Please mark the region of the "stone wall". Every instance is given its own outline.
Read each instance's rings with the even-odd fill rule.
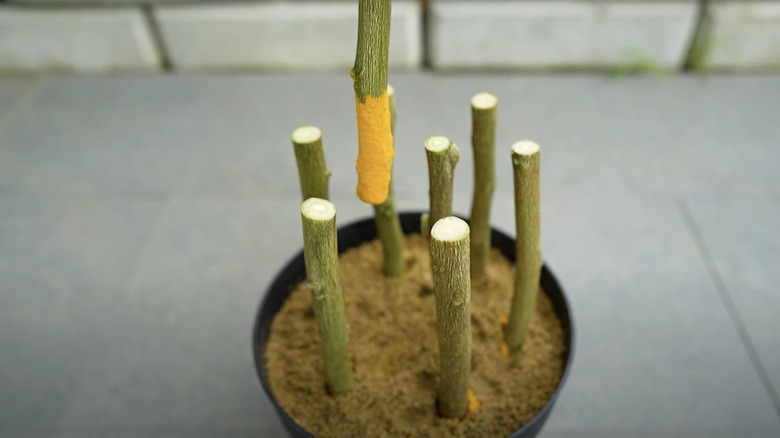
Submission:
[[[396,70],[432,69],[446,70],[601,70],[618,72],[699,70],[706,71],[780,71],[780,1],[698,0],[394,0],[389,64]],[[125,0],[0,0],[0,74],[65,72],[248,71],[343,71],[352,65],[356,41],[357,1],[336,0],[324,1]]]

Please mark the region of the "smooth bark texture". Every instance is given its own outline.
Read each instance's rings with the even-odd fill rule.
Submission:
[[[382,204],[374,205],[375,221],[378,236],[381,242],[383,250],[383,268],[384,272],[387,276],[394,277],[401,276],[404,271],[403,248],[403,232],[401,227],[400,220],[395,207],[392,178],[389,185],[387,199]],[[393,87],[388,85],[387,89],[388,91],[391,119],[391,129],[394,134],[397,112],[395,101],[395,92]]]
[[[474,157],[474,191],[470,218],[471,236],[471,278],[473,282],[482,282],[486,277],[486,264],[491,245],[490,213],[493,194],[495,189],[495,136],[497,116],[498,100],[495,95],[488,93],[479,93],[471,99],[472,117],[472,142]]]
[[[300,127],[293,131],[292,136],[292,141],[296,158],[302,196],[302,201],[314,197],[324,199],[329,199],[328,181],[331,174],[327,169],[323,151],[320,128],[313,126]]]
[[[429,201],[428,224],[425,235],[429,234],[431,227],[439,220],[452,214],[453,182],[454,171],[459,158],[459,150],[448,138],[441,136],[435,136],[429,138],[425,143],[429,175]]]
[[[436,323],[440,356],[440,381],[438,391],[438,409],[441,416],[448,418],[462,418],[468,413],[468,388],[471,352],[470,291],[471,291],[469,245],[469,227],[464,220],[453,217],[446,217],[435,223],[431,231],[430,242],[437,315]]]
[[[520,348],[528,330],[538,294],[542,263],[541,251],[540,200],[540,154],[538,144],[528,141],[522,141],[512,145],[512,158],[514,178],[516,229],[516,273],[514,294],[506,334],[506,342],[510,349]]]
[[[348,348],[349,328],[346,322],[344,304],[338,268],[338,257],[335,216],[336,212],[335,206],[327,200],[315,198],[305,200],[301,207],[304,243],[304,255],[308,285],[312,295],[314,312],[322,342],[325,382],[331,394],[347,393],[352,387],[352,375]]]

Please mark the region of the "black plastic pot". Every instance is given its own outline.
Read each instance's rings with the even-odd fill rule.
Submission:
[[[254,326],[253,343],[256,370],[261,384],[288,432],[293,438],[314,438],[316,437],[294,421],[278,404],[268,385],[265,367],[265,354],[272,321],[295,286],[306,278],[302,251],[290,260],[272,282],[265,295],[259,309]],[[521,428],[510,434],[508,438],[531,438],[536,436],[546,421],[567,378],[572,364],[575,340],[575,332],[571,312],[564,292],[551,272],[544,265],[541,276],[541,284],[544,291],[551,301],[564,326],[567,348],[564,373],[554,393],[541,410],[527,423]],[[374,220],[370,218],[338,228],[338,248],[340,253],[374,239],[376,235]],[[502,252],[509,260],[514,261],[514,240],[502,232],[492,229],[492,246]],[[403,230],[406,235],[420,231],[420,213],[405,213],[400,215]]]

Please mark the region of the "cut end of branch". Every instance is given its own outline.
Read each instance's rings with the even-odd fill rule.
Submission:
[[[328,221],[333,219],[336,214],[336,208],[334,204],[326,200],[318,198],[309,198],[301,204],[301,213],[308,219],[320,221]]]
[[[537,143],[528,140],[525,140],[514,143],[511,148],[513,154],[524,156],[530,156],[535,154],[540,151],[540,147]]]
[[[447,137],[441,136],[434,136],[427,139],[425,143],[426,150],[437,153],[442,152],[448,149],[451,143],[451,142]]]
[[[486,110],[495,108],[498,104],[498,100],[497,96],[491,93],[485,92],[480,93],[472,97],[471,104],[474,109]]]
[[[451,216],[438,220],[433,226],[431,232],[431,237],[437,240],[451,242],[460,240],[468,236],[469,232],[469,227],[467,223],[461,219],[456,217]]]
[[[292,136],[292,141],[297,144],[310,144],[315,142],[321,140],[321,132],[319,128],[315,126],[304,126],[298,128],[293,131]]]

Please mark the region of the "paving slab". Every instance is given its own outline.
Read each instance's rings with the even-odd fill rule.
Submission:
[[[780,422],[723,305],[673,200],[649,197],[619,190],[583,191],[574,188],[543,194],[543,256],[564,286],[572,302],[578,330],[578,339],[573,372],[548,425],[550,431],[604,434],[621,432],[626,436],[672,436],[676,433],[711,433],[723,436],[753,432],[760,436],[772,436],[780,431]],[[495,216],[500,226],[509,226],[511,221],[511,200],[497,198]]]
[[[7,115],[15,110],[25,92],[33,85],[34,81],[25,79],[3,79],[0,83],[0,132],[7,122],[8,123],[6,119]]]
[[[314,123],[322,128],[339,224],[369,216],[372,209],[354,198],[356,138],[351,83],[346,75],[272,75],[85,78],[48,79],[0,135],[0,285],[27,293],[0,293],[0,368],[17,374],[0,374],[0,435],[13,437],[284,436],[254,374],[250,340],[253,315],[272,274],[300,248],[299,188],[289,135],[296,126]],[[780,420],[678,207],[677,198],[686,198],[707,242],[725,240],[711,250],[730,292],[730,280],[749,293],[744,303],[734,298],[750,332],[772,333],[771,263],[746,267],[754,255],[776,253],[770,221],[780,186],[775,169],[780,131],[772,112],[780,92],[780,79],[769,77],[608,78],[592,76],[517,76],[392,74],[399,105],[395,183],[399,210],[421,210],[427,206],[427,175],[422,143],[429,135],[446,134],[462,148],[455,183],[454,211],[468,214],[471,182],[469,98],[481,90],[500,95],[498,145],[507,151],[512,142],[526,137],[542,144],[543,253],[571,297],[580,334],[574,371],[542,437],[766,437],[780,435]],[[498,184],[492,217],[494,225],[514,235],[511,166],[497,165]],[[756,335],[756,347],[769,372],[774,366],[771,344]],[[761,219],[755,230],[737,229],[753,215]]]
[[[579,333],[576,367],[550,423],[549,430],[608,431],[618,430],[660,434],[701,429],[720,434],[736,433],[749,423],[755,433],[778,433],[780,424],[707,274],[673,201],[659,202],[610,192],[601,196],[583,196],[581,191],[554,193],[545,199],[547,214],[544,245],[546,257],[572,297]],[[90,371],[92,378],[74,391],[59,427],[67,430],[89,424],[96,430],[158,430],[173,433],[192,431],[271,431],[279,425],[255,381],[249,344],[252,316],[266,283],[286,258],[300,249],[298,199],[210,199],[181,197],[170,202],[131,286],[121,301],[121,315],[116,315],[115,344]],[[511,200],[498,197],[494,214],[500,228],[511,229]],[[338,216],[346,221],[365,215],[362,203],[333,199],[347,208]],[[261,236],[260,228],[272,230],[274,236]]]
[[[775,394],[780,393],[780,352],[777,347],[778,322],[780,318],[780,273],[777,269],[780,264],[780,230],[777,225],[777,218],[780,213],[780,197],[739,197],[723,195],[694,197],[687,200],[694,223],[702,235],[703,245],[714,263],[718,275],[743,324],[760,360]]]
[[[677,194],[723,190],[758,193],[780,187],[780,178],[771,164],[780,158],[778,149],[772,146],[780,135],[780,127],[773,121],[771,108],[780,95],[780,79],[769,77],[741,77],[611,78],[588,76],[556,76],[550,77],[402,75],[397,73],[389,78],[396,88],[399,114],[396,136],[395,187],[399,192],[420,190],[419,177],[427,172],[423,149],[424,140],[431,135],[446,135],[458,144],[462,153],[455,179],[456,192],[468,194],[472,184],[469,98],[479,91],[492,91],[500,95],[497,160],[508,156],[509,145],[520,139],[532,139],[542,144],[545,186],[569,187],[575,184],[620,185],[649,193]],[[332,172],[331,191],[353,191],[356,181],[354,166],[357,139],[354,128],[354,112],[347,81],[339,76],[267,77],[266,98],[278,103],[244,128],[240,118],[234,120],[237,151],[226,155],[213,148],[198,161],[190,182],[184,183],[188,190],[202,181],[211,191],[239,186],[241,190],[297,191],[297,186],[283,184],[295,170],[294,157],[288,148],[290,132],[297,126],[314,123],[322,128],[326,159]],[[501,178],[510,178],[511,167],[507,160],[496,164]],[[254,138],[264,146],[258,148],[250,145]],[[468,203],[460,202],[456,194],[456,204],[468,209]],[[254,182],[246,183],[246,175],[252,175]],[[732,148],[731,144],[744,144],[744,148]],[[700,159],[707,156],[718,156],[722,159]],[[249,78],[244,85],[248,88],[252,82]],[[499,186],[499,191],[512,189]]]
[[[354,63],[358,20],[358,8],[355,2],[265,2],[257,2],[228,4],[164,5],[155,6],[154,12],[174,68],[181,70],[244,70],[255,69],[320,71],[341,69],[348,71]],[[393,2],[389,48],[389,64],[391,68],[414,69],[420,66],[423,51],[422,6],[419,1],[401,1]]]
[[[722,70],[776,70],[780,63],[780,5],[775,1],[755,1],[716,0],[708,3],[706,25],[702,27],[704,32],[700,37],[699,42],[704,47],[703,67]]]
[[[434,0],[430,3],[429,34],[431,63],[438,68],[476,69],[480,68],[519,69],[582,68],[620,68],[624,66],[649,65],[653,68],[678,68],[683,62],[694,31],[699,5],[693,0],[660,1],[599,1],[581,0],[559,1],[465,1]]]
[[[0,307],[0,385],[3,389],[0,399],[0,436],[15,436],[16,432],[40,431],[52,433],[70,395],[81,381],[89,379],[84,369],[104,354],[108,339],[104,335],[113,322],[105,314],[117,305],[128,280],[134,274],[146,238],[151,234],[161,209],[162,199],[143,199],[128,201],[105,199],[84,199],[66,200],[47,198],[35,199],[1,196],[0,204]]]
[[[151,30],[140,9],[131,7],[99,8],[82,7],[56,8],[17,7],[4,5],[0,10],[0,25],[3,29],[3,37],[0,41],[0,72],[26,73],[53,72],[106,72],[129,71],[142,72],[158,70],[160,66],[160,56],[154,43]]]
[[[23,193],[93,194],[100,193],[127,194],[165,193],[175,186],[187,169],[191,156],[204,147],[220,148],[230,121],[216,116],[225,109],[214,105],[208,83],[162,76],[116,77],[77,77],[52,79],[42,85],[34,100],[0,139],[0,192]],[[215,94],[225,97],[223,89]],[[219,120],[215,125],[208,121]]]
[[[272,407],[263,395],[255,374],[251,349],[251,338],[254,315],[263,292],[275,271],[301,247],[297,201],[247,198],[175,198],[168,204],[132,282],[113,313],[114,324],[109,330],[113,343],[89,369],[90,379],[81,383],[72,393],[59,426],[63,430],[84,430],[91,433],[121,431],[178,435],[227,436],[252,432],[264,436],[277,425],[273,419]]]
[[[296,193],[295,166],[289,135],[298,125],[313,124],[322,127],[326,159],[333,173],[331,191],[353,192],[356,181],[354,163],[357,149],[351,84],[346,75],[273,75],[269,76],[217,76],[86,78],[52,79],[44,85],[26,113],[0,139],[0,190],[17,192],[112,193],[144,192],[277,194]],[[773,118],[774,103],[780,99],[780,79],[772,77],[738,77],[610,78],[594,76],[454,76],[395,74],[390,79],[397,89],[399,114],[396,136],[396,187],[399,192],[419,190],[417,179],[409,176],[427,172],[422,143],[430,135],[447,135],[461,147],[461,160],[455,183],[460,192],[468,193],[471,186],[469,97],[482,90],[499,94],[498,157],[517,139],[537,140],[544,148],[545,186],[569,187],[573,184],[616,184],[651,193],[676,195],[724,190],[749,193],[780,190],[780,176],[771,164],[780,159],[780,149],[774,147],[780,128]],[[506,178],[512,170],[499,162],[496,170]]]

